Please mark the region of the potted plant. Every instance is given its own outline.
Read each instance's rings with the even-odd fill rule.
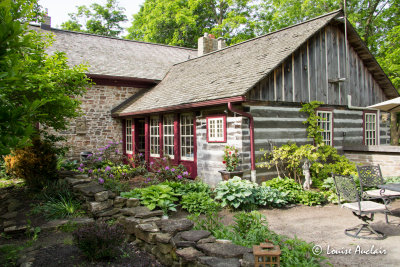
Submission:
[[[243,171],[238,171],[237,168],[239,163],[238,150],[235,146],[225,146],[224,151],[223,162],[227,168],[224,170],[219,171],[221,174],[223,180],[228,180],[233,177],[236,176],[242,177],[243,175]]]

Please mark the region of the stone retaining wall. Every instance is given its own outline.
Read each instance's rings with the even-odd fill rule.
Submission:
[[[66,179],[72,188],[74,193],[84,202],[89,214],[97,220],[103,220],[115,218],[117,222],[123,225],[128,236],[128,240],[134,242],[135,245],[152,254],[163,264],[167,266],[192,266],[197,267],[214,266],[247,267],[254,266],[254,258],[251,249],[233,244],[227,240],[218,240],[212,236],[210,232],[202,230],[192,230],[194,223],[187,219],[161,219],[162,211],[158,210],[151,211],[147,208],[139,205],[139,200],[131,198],[129,199],[118,196],[107,190],[92,179],[85,175],[75,175]]]

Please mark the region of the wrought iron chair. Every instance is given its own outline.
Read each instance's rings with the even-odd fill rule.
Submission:
[[[393,198],[397,198],[400,197],[400,192],[382,189],[374,189],[370,190],[367,188],[379,187],[377,186],[385,183],[381,172],[380,165],[367,165],[365,166],[357,166],[357,170],[359,175],[361,194],[362,199],[365,200],[382,199],[386,207],[385,218],[388,224],[388,214],[391,212],[387,208]]]
[[[333,174],[335,184],[339,201],[339,205],[341,204],[341,200],[346,200],[351,202],[349,203],[345,203],[341,206],[351,210],[354,215],[364,222],[356,227],[345,229],[345,234],[349,236],[357,238],[372,239],[384,239],[386,236],[382,233],[373,229],[369,224],[368,221],[373,221],[375,213],[380,213],[385,212],[386,208],[385,205],[371,201],[361,201],[358,189],[352,177],[348,176],[339,175]]]

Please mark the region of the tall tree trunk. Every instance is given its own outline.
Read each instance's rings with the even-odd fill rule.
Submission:
[[[390,116],[391,120],[390,128],[391,136],[391,144],[397,146],[399,145],[399,141],[400,125],[398,127],[397,122],[397,112],[391,112]]]

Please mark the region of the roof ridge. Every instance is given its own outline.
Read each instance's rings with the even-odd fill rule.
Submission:
[[[117,40],[122,41],[126,41],[130,42],[146,44],[160,46],[168,47],[172,48],[176,48],[186,50],[197,51],[197,49],[193,48],[184,47],[169,45],[156,43],[140,41],[129,39],[122,38],[116,37],[105,36],[96,34],[81,32],[67,30],[55,28],[51,27],[50,30],[45,30],[48,31],[57,31],[71,33],[76,34],[80,34],[89,36],[98,37],[104,38]],[[37,27],[40,28],[40,25],[30,23],[29,26]]]
[[[337,9],[337,10],[329,12],[324,14],[296,24],[288,26],[272,32],[252,38],[236,44],[217,50],[211,52],[203,55],[180,62],[173,64],[173,66],[177,65],[194,60],[211,55],[228,49],[234,47],[250,42],[255,40],[260,39],[273,34],[298,26],[302,24],[308,23],[315,20],[320,19],[324,17],[329,16],[335,13],[339,13],[339,12],[344,10],[342,9]]]

